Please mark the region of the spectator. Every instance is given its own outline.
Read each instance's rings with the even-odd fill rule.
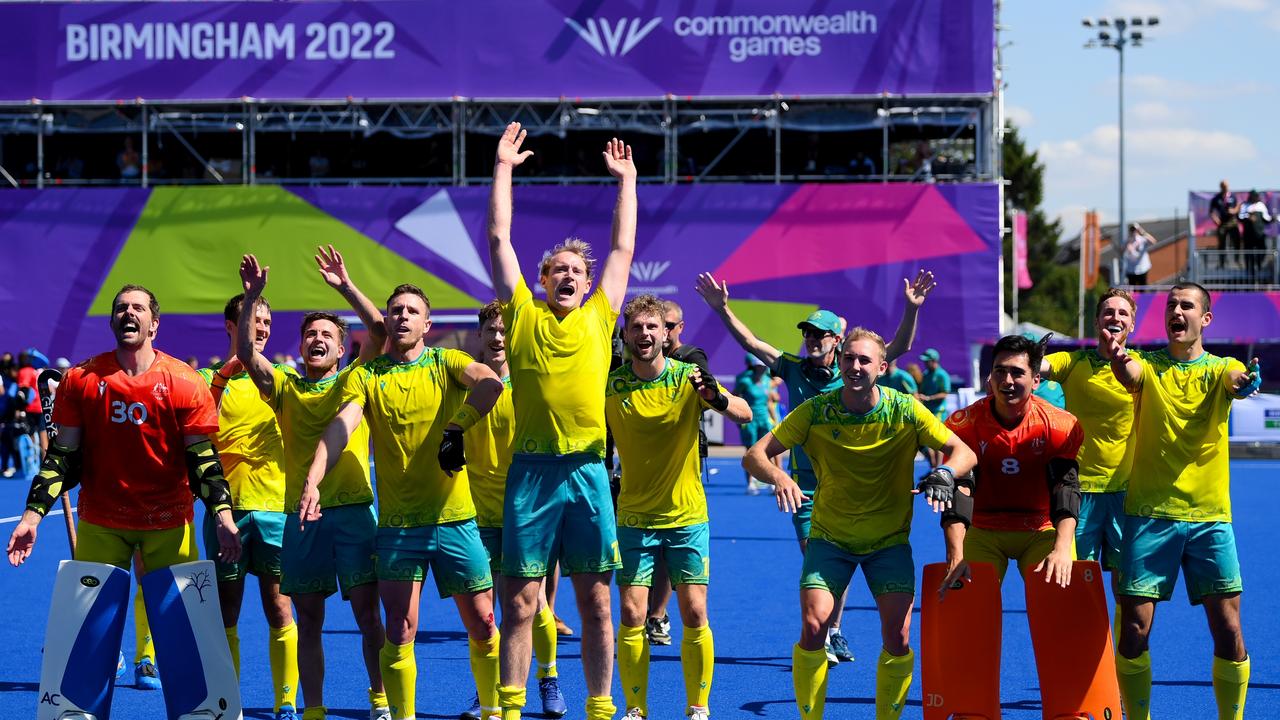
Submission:
[[[946,420],[946,399],[951,390],[950,375],[940,366],[940,354],[935,348],[929,348],[919,356],[926,368],[918,385],[920,390],[916,395],[917,399],[940,420]],[[927,447],[924,451],[931,470],[941,464],[943,457],[941,452]]]
[[[751,353],[747,353],[745,357],[746,369],[736,376],[733,393],[747,401],[753,413],[751,422],[739,426],[741,438],[745,450],[753,445],[771,429],[769,410],[770,395],[772,394],[770,382],[766,375],[768,371],[764,363]],[[749,495],[758,495],[762,484],[748,473],[746,491]]]
[[[911,373],[898,367],[896,359],[889,361],[887,372],[877,380],[877,384],[891,388],[910,395],[915,395],[918,391],[918,385]]]
[[[10,354],[6,353],[4,358],[0,358],[0,433],[0,469],[4,478],[13,478],[21,461],[18,451],[17,414],[21,402],[18,394],[17,369]]]
[[[1218,248],[1221,252],[1219,256],[1219,269],[1223,268],[1233,246],[1239,249],[1240,245],[1240,235],[1237,216],[1240,211],[1240,206],[1230,192],[1228,183],[1225,179],[1220,182],[1220,192],[1211,200],[1209,214],[1214,223],[1218,240]]]
[[[862,151],[858,151],[855,156],[850,162],[851,174],[855,176],[874,176],[876,172],[874,161]]]
[[[48,365],[48,359],[34,348],[29,348],[19,355],[19,368],[17,374],[19,392],[22,402],[19,408],[19,419],[23,422],[22,432],[30,434],[40,453],[37,462],[42,459],[48,445],[48,441],[40,399],[37,389],[38,369]]]
[[[1152,266],[1149,250],[1156,242],[1155,238],[1137,223],[1132,223],[1129,227],[1129,236],[1123,251],[1123,263],[1128,285],[1135,286],[1143,286],[1148,284],[1147,276]]]
[[[117,156],[116,160],[121,179],[126,179],[126,180],[139,178],[141,174],[141,159],[139,153],[134,149],[132,137],[126,135],[124,149]]]
[[[197,356],[191,355],[186,358],[186,364],[194,370],[199,370],[201,367]]]
[[[1251,190],[1244,205],[1240,206],[1239,215],[1243,232],[1243,243],[1247,276],[1251,282],[1259,282],[1258,276],[1266,244],[1266,225],[1273,221],[1265,202],[1263,202],[1257,190]]]

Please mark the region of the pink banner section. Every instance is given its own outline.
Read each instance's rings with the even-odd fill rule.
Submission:
[[[1018,289],[1022,290],[1029,289],[1034,285],[1027,266],[1027,215],[1020,211],[1015,211],[1012,215],[1012,221],[1015,273]]]
[[[1239,343],[1280,342],[1280,292],[1211,293],[1212,322],[1205,328],[1204,337],[1206,342]],[[1164,312],[1167,292],[1135,293],[1138,309],[1131,341],[1135,344],[1164,344],[1167,340]]]

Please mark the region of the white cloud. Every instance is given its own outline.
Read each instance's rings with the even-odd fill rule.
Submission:
[[[1031,111],[1025,107],[1013,105],[1006,105],[1004,109],[1005,118],[1021,129],[1030,128],[1034,123],[1034,117]]]
[[[1149,124],[1164,122],[1175,116],[1172,108],[1163,102],[1155,101],[1134,103],[1127,111],[1130,119]]]

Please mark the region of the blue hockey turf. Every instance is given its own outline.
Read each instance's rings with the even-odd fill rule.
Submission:
[[[713,460],[708,492],[711,511],[713,565],[709,608],[717,656],[711,706],[715,718],[798,718],[791,686],[790,656],[799,628],[797,579],[801,560],[788,518],[778,513],[772,496],[745,496],[741,471],[735,460]],[[1245,580],[1244,629],[1253,664],[1247,717],[1280,717],[1280,672],[1276,665],[1280,620],[1269,608],[1280,587],[1280,581],[1266,557],[1274,538],[1272,478],[1280,464],[1264,461],[1232,462],[1236,532]],[[0,616],[4,617],[0,640],[0,719],[32,717],[36,708],[41,649],[56,566],[69,552],[60,516],[42,523],[35,555],[21,569],[0,569]],[[1215,717],[1211,680],[1211,647],[1203,611],[1188,604],[1181,582],[1173,601],[1159,605],[1152,640],[1154,675],[1154,717]],[[452,602],[438,599],[433,585],[425,591],[418,637],[418,718],[456,718],[474,692],[464,634]],[[844,626],[858,660],[831,670],[827,707],[827,718],[873,717],[875,660],[879,649],[878,621],[870,596],[859,574],[851,585]],[[1021,581],[1012,572],[1005,583],[1002,697],[1005,719],[1028,720],[1040,717],[1038,684],[1029,639]],[[327,657],[326,702],[334,718],[367,718],[366,677],[359,655],[359,638],[348,607],[335,597],[329,601],[325,644]],[[242,689],[247,718],[272,718],[265,622],[257,601],[256,583],[250,580],[241,623]],[[683,717],[684,693],[679,664],[679,623],[673,613],[673,646],[653,648],[649,696],[651,718]],[[133,689],[131,671],[116,689],[113,718],[123,720],[164,717],[161,694]],[[561,639],[559,668],[571,718],[582,718],[583,689],[578,637]],[[917,566],[943,559],[943,544],[935,518],[919,503],[912,538]],[[27,492],[26,482],[0,482],[1,514],[17,515]],[[571,590],[566,582],[557,603],[558,614],[577,630],[579,626]],[[921,718],[919,664],[903,718]],[[535,683],[529,690],[529,717],[538,715]],[[129,621],[123,645],[130,660],[134,642]],[[0,526],[6,539],[14,524],[11,520]],[[918,628],[913,628],[913,645],[918,648]],[[614,698],[622,698],[615,675]],[[157,659],[163,680],[166,660]]]

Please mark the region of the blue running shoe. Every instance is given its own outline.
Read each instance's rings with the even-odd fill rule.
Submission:
[[[273,720],[299,720],[300,718],[295,708],[290,705],[283,705],[276,713]]]
[[[481,708],[477,694],[473,699],[468,709],[462,712],[459,716],[461,720],[481,720]]]
[[[851,662],[855,659],[853,653],[845,637],[836,629],[831,632],[829,638],[829,642],[831,650],[840,662]]]
[[[150,658],[144,657],[135,667],[134,675],[135,677],[135,688],[142,690],[157,690],[161,689],[161,682],[158,674],[158,670]]]
[[[122,651],[118,656],[118,662],[115,675],[115,680],[118,681],[122,680],[126,673],[127,667]]]
[[[568,711],[561,692],[557,677],[544,677],[539,680],[539,692],[544,716],[558,718],[565,716]]]

